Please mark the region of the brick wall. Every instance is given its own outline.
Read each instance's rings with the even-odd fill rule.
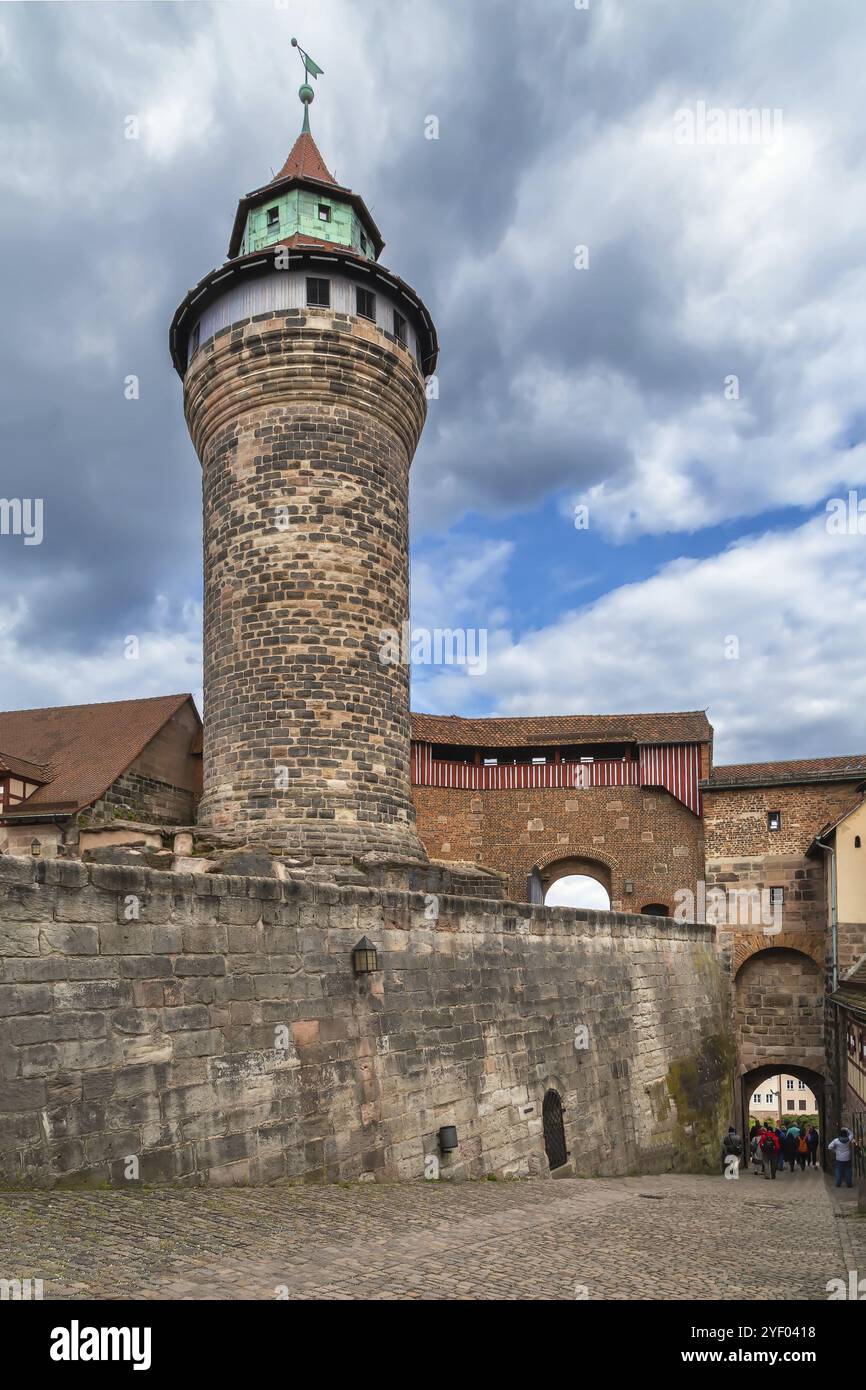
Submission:
[[[557,1089],[564,1103],[567,1140],[578,1172],[715,1168],[719,1133],[730,1117],[733,1066],[727,978],[713,950],[711,930],[602,914],[287,881],[176,874],[59,860],[40,863],[0,857],[0,1169],[8,1182],[122,1182],[134,1156],[141,1180],[260,1181],[286,1175],[310,1178],[421,1178],[441,1125],[456,1124],[460,1149],[443,1163],[442,1176],[546,1172],[540,1110],[546,1090]],[[380,947],[380,973],[355,978],[349,951],[364,933]]]
[[[429,856],[438,859],[474,860],[508,875],[508,896],[519,902],[527,900],[527,877],[536,865],[550,866],[561,860],[596,861],[615,908],[636,912],[649,903],[661,903],[673,909],[676,889],[695,889],[696,879],[703,877],[703,830],[700,820],[667,793],[630,787],[474,792],[415,786],[413,790],[419,832]],[[625,894],[625,880],[634,881],[633,894]],[[577,867],[565,864],[569,872],[584,872],[589,866]]]
[[[344,314],[312,309],[257,315],[219,332],[196,353],[184,378],[187,422],[204,471],[204,789],[199,818],[225,835],[327,860],[347,860],[366,849],[420,856],[409,782],[408,664],[380,662],[383,629],[399,630],[408,616],[408,473],[426,413],[425,383],[413,356],[373,324]]]

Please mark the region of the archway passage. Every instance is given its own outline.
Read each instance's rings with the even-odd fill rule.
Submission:
[[[563,1166],[567,1161],[567,1153],[561,1097],[557,1091],[551,1089],[544,1094],[542,1114],[545,1150],[551,1171]]]
[[[593,877],[586,875],[565,875],[554,882],[548,890],[544,900],[546,906],[563,906],[608,911],[611,905],[609,893],[602,883]]]
[[[532,872],[546,906],[564,906],[588,908],[598,910],[610,910],[612,885],[610,867],[598,860],[575,856],[568,856],[538,867]]]
[[[658,917],[666,917],[670,915],[669,909],[666,904],[654,903],[650,903],[641,907],[640,912],[642,915],[646,915]]]
[[[743,1074],[741,1078],[741,1132],[745,1137],[747,1145],[750,1125],[749,1120],[752,1097],[768,1079],[781,1075],[795,1078],[804,1082],[806,1087],[813,1092],[816,1101],[818,1118],[817,1123],[820,1137],[819,1156],[819,1166],[823,1168],[825,1164],[826,1147],[829,1137],[826,1130],[825,1080],[823,1075],[811,1068],[805,1067],[781,1057],[772,1063],[767,1062]],[[788,1112],[783,1103],[781,1122],[797,1119],[799,1111]]]

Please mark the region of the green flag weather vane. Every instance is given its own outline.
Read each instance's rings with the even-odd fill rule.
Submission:
[[[297,38],[292,37],[291,42],[292,46],[297,49],[304,65],[305,75],[305,80],[299,90],[299,96],[304,106],[304,117],[302,132],[310,133],[309,114],[309,107],[314,98],[314,91],[306,79],[311,76],[315,79],[322,74],[323,70],[298,43]]]

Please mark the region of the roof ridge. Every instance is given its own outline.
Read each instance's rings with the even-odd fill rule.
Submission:
[[[141,704],[161,701],[193,699],[191,691],[163,696],[135,697],[118,700],[92,701],[79,704],[31,707],[23,709],[0,710],[0,716],[28,714],[58,710],[77,710],[128,704]]]

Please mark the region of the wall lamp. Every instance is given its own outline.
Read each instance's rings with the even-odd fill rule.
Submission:
[[[379,969],[377,948],[365,935],[352,950],[352,962],[355,975],[372,973]]]

